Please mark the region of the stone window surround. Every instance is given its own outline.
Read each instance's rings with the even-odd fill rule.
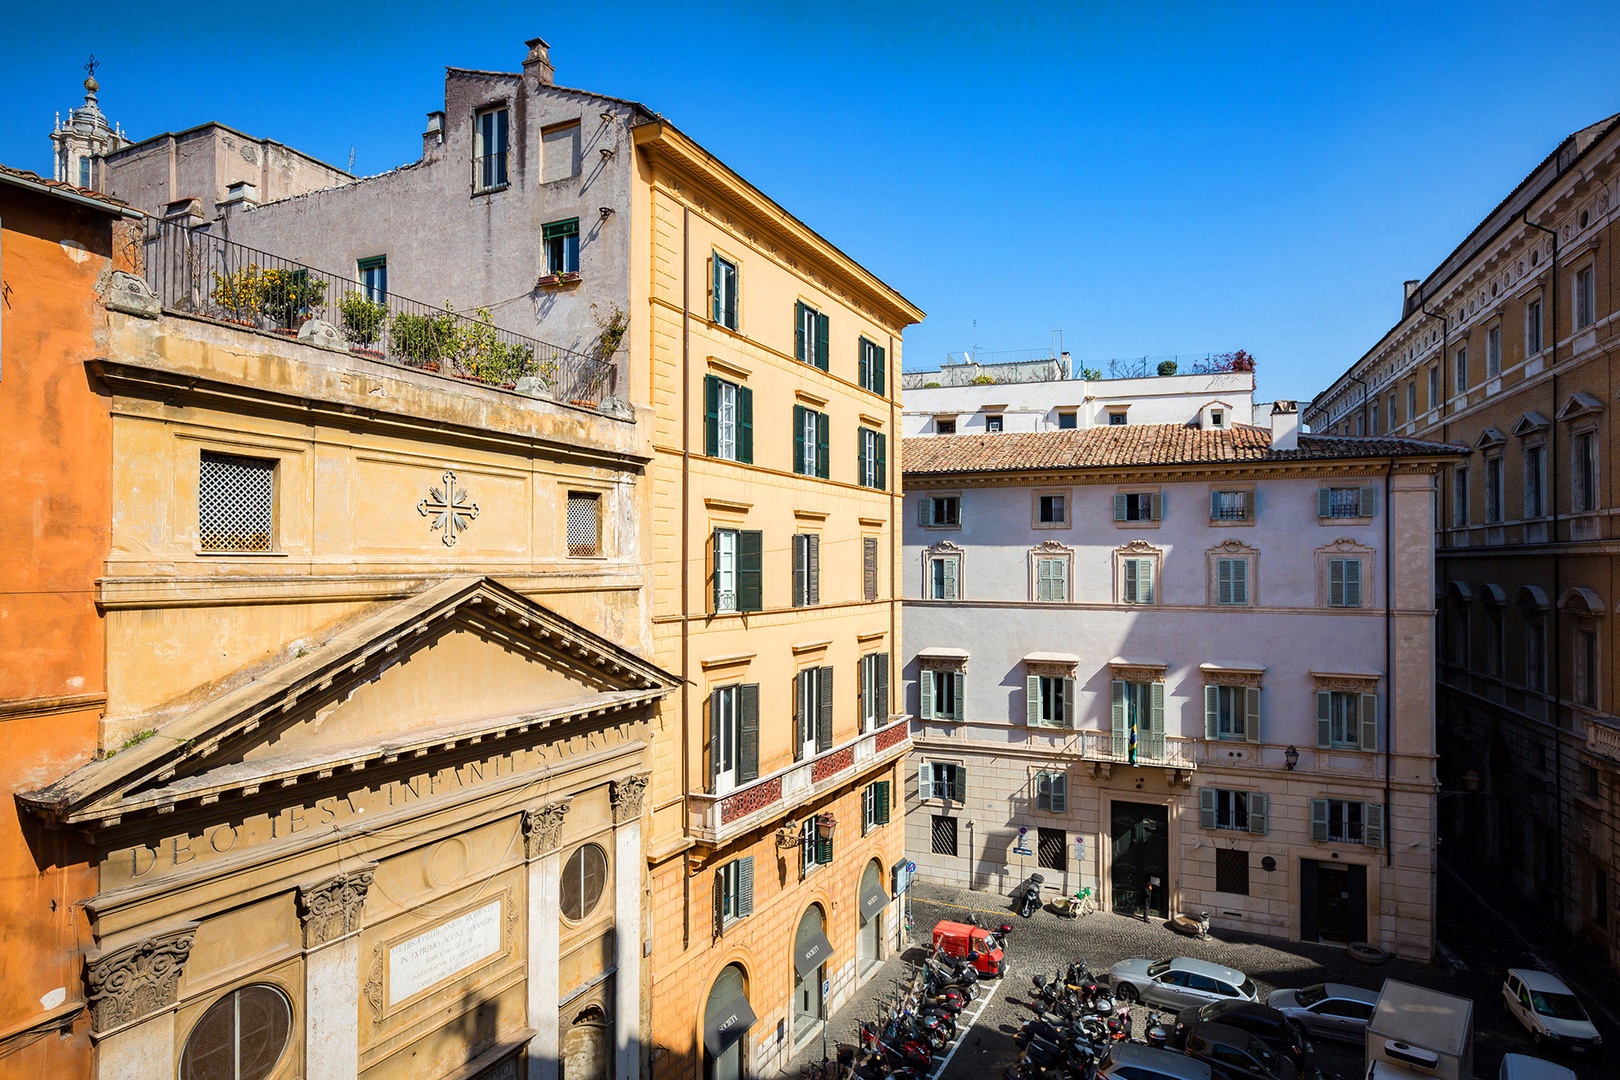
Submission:
[[[1114,604],[1129,607],[1144,606],[1157,606],[1162,604],[1163,585],[1162,564],[1164,551],[1139,538],[1113,550]],[[1153,561],[1153,581],[1152,600],[1146,604],[1136,603],[1127,604],[1124,598],[1124,561],[1129,558],[1145,558]]]
[[[1257,595],[1259,549],[1250,546],[1237,539],[1228,539],[1206,551],[1206,582],[1207,590],[1206,603],[1211,607],[1229,608],[1260,607]],[[1218,604],[1218,559],[1243,559],[1247,564],[1246,588],[1247,592],[1246,604]]]
[[[1255,525],[1257,517],[1257,484],[1251,482],[1233,482],[1213,483],[1208,486],[1212,502],[1215,492],[1246,492],[1248,496],[1247,516],[1241,519],[1219,519],[1211,517],[1208,523],[1211,528],[1244,527],[1251,527]]]
[[[1029,550],[1027,557],[1028,581],[1028,597],[1031,602],[1048,603],[1072,603],[1074,598],[1074,549],[1064,545],[1055,540],[1047,540]],[[1060,558],[1066,563],[1064,583],[1065,595],[1061,601],[1042,601],[1038,600],[1039,576],[1038,572],[1040,560],[1049,558]],[[957,589],[960,595],[960,576]]]
[[[1074,517],[1074,505],[1072,487],[1047,487],[1034,489],[1031,493],[1031,528],[1038,530],[1068,530],[1072,528]],[[1064,500],[1064,519],[1060,522],[1040,522],[1040,501],[1042,496],[1062,496]]]
[[[932,591],[932,561],[937,558],[953,558],[956,562],[956,600],[965,599],[965,549],[949,540],[943,540],[922,550],[922,572],[923,578],[922,599],[933,600]]]
[[[1375,575],[1376,560],[1372,549],[1350,538],[1340,537],[1315,552],[1317,591],[1317,607],[1331,609],[1329,603],[1329,562],[1334,559],[1357,558],[1361,559],[1361,610],[1375,607],[1376,584]]]
[[[1596,513],[1599,508],[1580,505],[1584,500],[1578,497],[1580,492],[1580,461],[1578,455],[1579,437],[1588,434],[1593,435],[1596,448],[1593,489],[1597,493],[1596,501],[1602,502],[1602,467],[1603,451],[1597,415],[1581,413],[1576,421],[1568,425],[1569,459],[1568,463],[1570,504],[1569,516]]]
[[[711,327],[731,333],[742,334],[743,314],[743,306],[741,285],[743,274],[743,259],[727,250],[719,244],[711,245],[711,253],[708,261],[708,267],[705,310],[702,317],[703,321]],[[735,331],[714,319],[714,259],[717,256],[735,269],[735,308],[738,327]]]
[[[1551,324],[1546,299],[1546,285],[1537,283],[1523,293],[1518,299],[1522,302],[1524,314],[1523,327],[1524,358],[1527,362],[1547,351],[1551,344]],[[1532,353],[1529,346],[1530,321],[1529,314],[1531,306],[1537,302],[1541,304],[1540,332],[1541,348]]]
[[[1115,489],[1113,495],[1156,495],[1163,496],[1163,488],[1159,485],[1124,485]],[[1113,520],[1116,529],[1159,529],[1163,520],[1151,518],[1131,520]],[[1114,509],[1110,505],[1110,517]]]

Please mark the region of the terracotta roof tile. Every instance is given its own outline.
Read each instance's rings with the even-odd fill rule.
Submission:
[[[1297,449],[1272,451],[1270,430],[1241,424],[1228,429],[1202,429],[1179,424],[1109,425],[1059,431],[918,437],[906,438],[903,448],[904,475],[1098,469],[1140,466],[1296,461],[1322,461],[1395,457],[1448,456],[1467,453],[1466,448],[1413,439],[1300,435]]]
[[[26,185],[55,190],[104,203],[110,208],[121,210],[130,209],[130,205],[116,198],[88,189],[64,182],[46,178],[30,171],[16,168],[0,164],[0,178],[9,177]]]

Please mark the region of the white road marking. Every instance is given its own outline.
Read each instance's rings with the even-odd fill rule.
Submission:
[[[963,1044],[967,1036],[987,1008],[989,1003],[1005,979],[1003,978],[995,981],[988,993],[979,998],[979,1006],[967,1026],[958,1030],[956,1038],[945,1057],[929,1075],[929,1080],[937,1080],[941,1076],[956,1052]]]

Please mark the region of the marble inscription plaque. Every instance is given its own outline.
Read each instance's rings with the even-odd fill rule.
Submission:
[[[501,901],[497,900],[462,915],[428,931],[392,946],[389,951],[389,1004],[394,1005],[447,979],[499,951],[501,947]]]

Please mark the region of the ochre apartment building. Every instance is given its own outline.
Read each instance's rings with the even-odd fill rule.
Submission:
[[[1442,473],[1437,517],[1438,695],[1443,830],[1450,841],[1524,897],[1620,964],[1620,731],[1615,606],[1620,602],[1620,486],[1616,482],[1620,310],[1617,306],[1615,245],[1620,239],[1620,115],[1568,135],[1425,279],[1406,282],[1398,323],[1311,405],[1306,417],[1315,431],[1405,435],[1466,445],[1471,456]]]

